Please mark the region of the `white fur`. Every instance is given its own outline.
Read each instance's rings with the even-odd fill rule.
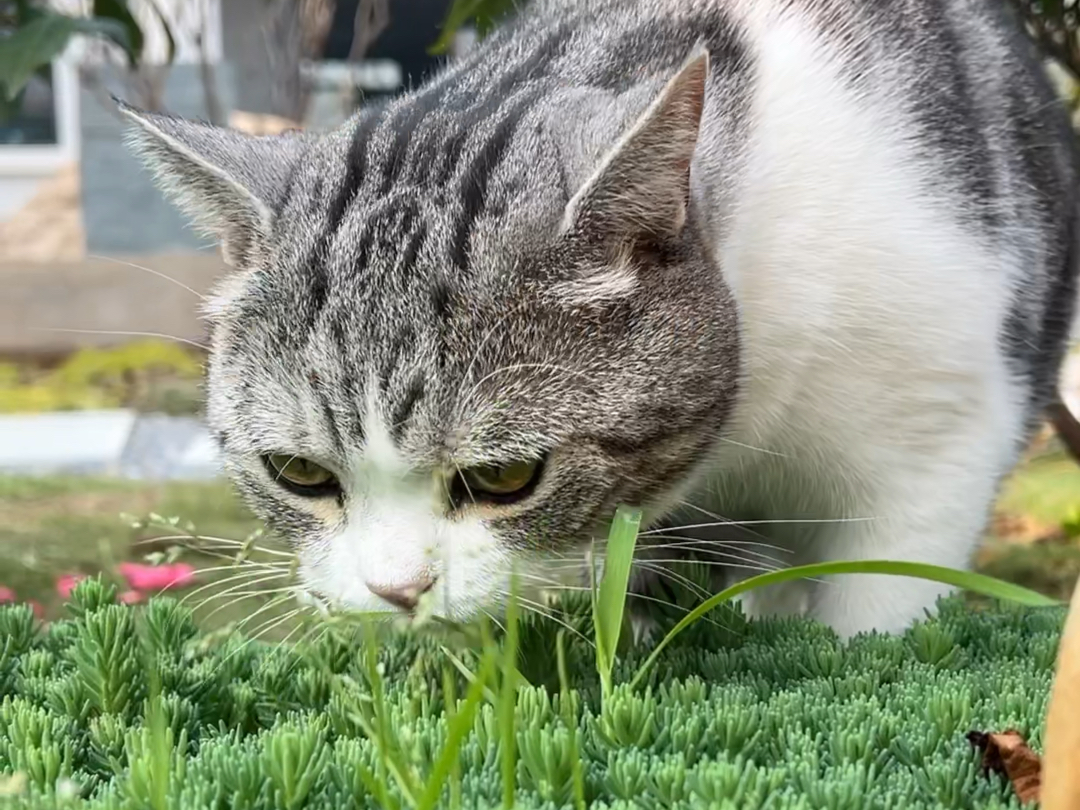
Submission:
[[[912,559],[965,568],[979,538],[1000,476],[1014,462],[1023,428],[1022,392],[1011,382],[998,343],[1011,274],[1021,269],[962,230],[949,210],[920,191],[903,135],[889,128],[888,102],[853,97],[840,79],[828,51],[795,16],[782,16],[756,0],[747,0],[742,13],[756,41],[760,63],[751,149],[743,172],[744,186],[716,250],[741,312],[747,378],[729,437],[747,448],[724,442],[701,503],[721,511],[764,510],[774,520],[873,518],[832,524],[786,523],[763,527],[771,541],[796,552],[784,560],[791,564],[838,559]],[[746,601],[752,613],[807,612],[845,635],[867,630],[898,631],[922,613],[946,587],[918,580],[864,575],[755,595]]]

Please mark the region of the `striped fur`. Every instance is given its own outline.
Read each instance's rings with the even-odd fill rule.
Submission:
[[[232,270],[207,310],[213,325],[209,413],[235,479],[262,516],[296,539],[309,587],[332,601],[366,609],[381,604],[370,588],[435,579],[440,611],[466,617],[504,595],[512,565],[547,578],[557,555],[577,556],[623,502],[644,506],[650,526],[706,522],[679,504],[727,516],[775,520],[760,533],[800,562],[845,557],[893,557],[966,565],[996,490],[1053,391],[1075,299],[1076,163],[1068,124],[1023,36],[994,0],[541,0],[427,83],[395,99],[367,107],[330,134],[246,138],[193,122],[132,110],[131,142],[182,206],[223,245]],[[933,603],[939,588],[865,578],[756,596],[754,612],[808,611],[844,632],[899,629]],[[456,502],[444,489],[458,469],[544,457],[543,475],[530,497],[510,505]],[[299,454],[335,471],[343,486],[336,501],[312,503],[275,485],[259,460],[266,453]],[[707,527],[704,538],[718,543],[725,527]]]

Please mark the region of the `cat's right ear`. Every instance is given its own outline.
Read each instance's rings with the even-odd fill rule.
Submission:
[[[203,231],[220,242],[225,263],[237,268],[246,268],[253,262],[255,253],[269,236],[277,208],[281,203],[291,173],[303,150],[305,138],[293,133],[271,136],[255,136],[173,116],[146,112],[117,101],[120,110],[133,124],[125,135],[127,144],[152,172],[160,188]]]
[[[690,196],[691,163],[697,146],[709,72],[709,56],[705,48],[698,48],[691,56],[630,130],[606,155],[593,175],[569,202],[564,215],[563,228],[604,242],[633,243],[640,240],[667,239],[678,235],[686,223]]]

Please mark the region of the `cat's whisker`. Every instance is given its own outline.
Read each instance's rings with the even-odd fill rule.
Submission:
[[[284,470],[294,461],[298,458],[298,454],[293,454],[286,463],[276,470],[277,474],[274,478],[275,483],[279,483],[284,473]],[[273,466],[272,464],[269,466]]]
[[[481,612],[494,624],[498,627],[501,632],[506,633],[506,626],[499,620],[495,614],[485,608],[481,608]]]
[[[241,597],[234,592],[211,596],[206,598],[192,608],[193,611],[200,611],[219,599],[223,600],[205,615],[201,617],[201,621],[206,622],[223,611],[231,608],[246,599],[255,598],[255,596]],[[268,589],[269,598],[276,600],[280,599],[286,601],[294,596],[291,589]]]
[[[469,486],[468,482],[456,460],[453,465],[458,477],[461,481],[472,504],[476,504],[476,499]],[[446,489],[448,500],[451,496],[449,487],[444,481],[443,485]]]
[[[232,555],[221,555],[218,559],[229,560],[228,564],[216,565],[192,569],[192,576],[201,576],[205,574],[233,571],[246,571],[263,572],[269,570],[287,572],[291,569],[290,565],[278,562],[270,563],[262,563],[245,560],[237,561]]]
[[[288,595],[281,595],[270,600],[265,604],[250,615],[238,621],[236,626],[237,630],[242,630],[253,622],[267,611],[272,610],[288,603],[291,597]],[[295,614],[302,608],[298,608],[290,612]],[[255,635],[252,633],[246,633],[250,636]]]
[[[673,609],[683,614],[688,614],[697,607],[695,606],[686,607],[653,595],[634,592],[629,594],[629,598],[651,602],[667,608]],[[716,627],[727,630],[734,630],[735,628],[730,627],[718,621],[708,614],[704,614],[700,619]]]
[[[248,564],[217,566],[193,570],[191,576],[198,577],[210,573],[218,573],[232,571],[241,571],[242,573],[220,579],[214,579],[201,585],[193,590],[186,592],[179,602],[183,604],[195,596],[210,588],[219,587],[230,582],[243,579],[250,579],[266,573],[266,568],[272,567]],[[276,576],[285,576],[289,573],[288,569],[284,569]]]
[[[159,271],[131,262],[112,257],[94,254],[86,257],[95,260],[105,261],[139,270],[151,274],[169,282],[191,293],[201,300],[206,301],[207,297],[203,295],[179,280]]]
[[[240,580],[239,584],[234,585],[229,588],[211,594],[197,604],[193,606],[193,610],[197,610],[212,601],[224,598],[238,589],[262,583],[287,578],[287,572],[255,576],[247,574],[234,576],[208,583],[193,591],[180,600],[182,604],[198,594],[211,588],[218,587]],[[256,574],[265,572],[252,572]]]
[[[301,613],[303,609],[297,608],[286,613],[279,617],[273,618],[268,620],[261,625],[248,632],[252,640],[256,640],[285,623],[293,619]]]
[[[677,502],[689,508],[694,509],[717,521],[726,525],[737,523],[734,519],[725,516],[719,513],[708,510],[687,500],[680,500]],[[753,544],[786,553],[794,553],[789,549],[769,542],[751,541],[727,540],[723,542],[736,543],[740,543],[748,545]],[[761,538],[761,541],[769,540],[766,536],[754,530],[746,532],[755,537]]]
[[[697,511],[715,520],[725,520],[724,516],[711,511],[684,499],[677,499],[677,503],[683,506]]]
[[[297,624],[297,626],[292,630],[282,639],[278,643],[282,645],[287,645],[294,634],[298,632],[303,628],[303,624]],[[304,632],[300,639],[297,640],[297,644],[304,642],[309,634],[310,630]],[[287,671],[291,673],[293,668],[299,664],[299,660],[294,660],[293,665],[292,663]],[[295,615],[298,615],[303,611],[299,608]],[[317,639],[314,643],[318,643]],[[320,633],[320,640],[322,636]]]
[[[668,559],[648,559],[647,562],[656,565],[684,565],[691,566],[698,565],[708,567],[717,567],[723,569],[735,569],[748,570],[763,573],[770,573],[781,570],[785,570],[786,566],[776,565],[764,565],[750,561],[735,562],[678,558]]]
[[[647,536],[664,532],[678,531],[690,529],[728,527],[740,527],[762,525],[800,525],[837,524],[869,522],[881,519],[876,517],[854,517],[852,518],[793,519],[760,519],[740,521],[730,520],[712,522],[660,527],[640,532],[640,536]]]
[[[517,601],[522,607],[556,623],[591,646],[596,646],[592,641],[562,618],[549,606],[528,598],[517,595]],[[502,591],[499,598],[507,599],[512,598],[508,592]]]
[[[791,459],[793,457],[781,452],[755,446],[724,437],[719,437],[721,442],[767,455],[787,459]]]
[[[718,557],[729,557],[735,555],[745,555],[741,558],[754,558],[771,561],[777,560],[771,553],[750,550],[734,544],[730,545],[724,542],[702,541],[677,535],[656,535],[649,539],[672,540],[677,540],[681,542],[649,543],[641,547],[643,551],[648,552],[665,549],[682,549]],[[782,551],[793,555],[794,551],[787,549],[770,549],[774,551]]]
[[[84,329],[54,327],[27,327],[33,331],[40,331],[91,335],[100,335],[124,337],[143,337],[169,340],[195,347],[203,351],[209,351],[209,346],[190,339],[158,332],[142,331]]]
[[[249,636],[245,641],[227,654],[223,656],[214,669],[212,674],[217,674],[233,656],[238,654],[249,646],[254,640],[254,636]],[[267,609],[286,602],[288,598],[279,597],[275,600],[272,600],[257,611],[237,624],[235,629],[240,630],[249,621]]]
[[[695,608],[680,605],[652,594],[642,593],[633,591],[628,594],[629,599],[636,599],[650,602],[674,609],[685,614],[691,611]],[[552,580],[545,590],[554,591],[565,591],[575,593],[588,592],[592,589],[583,585],[578,586],[568,585]],[[726,629],[731,629],[713,619],[706,614],[702,619],[714,625]]]
[[[640,562],[635,561],[633,567],[650,572],[660,577],[669,579],[670,581],[688,589],[700,598],[707,599],[711,594],[704,588],[687,577],[661,564],[654,565],[644,561]]]
[[[259,635],[270,631],[293,618],[301,613],[302,609],[298,608],[287,613],[280,617],[274,617],[247,634],[247,639],[234,650],[227,655],[223,657],[215,671],[221,667],[235,655],[240,653],[255,641],[259,639]]]
[[[197,551],[201,551],[205,548],[200,541],[204,541],[232,548],[242,548],[247,545],[244,541],[228,538],[223,538],[212,536],[183,534],[185,535],[171,535],[151,537],[137,541],[132,545],[140,545],[172,541],[193,541],[189,543],[177,543],[187,548]],[[249,547],[252,551],[276,556],[295,557],[294,553],[264,546],[254,545]],[[211,547],[208,551],[219,551]]]
[[[258,588],[246,591],[230,591],[229,594],[232,598],[232,603],[238,602],[243,599],[258,596],[270,596],[287,593],[295,593],[296,589],[294,586],[284,586],[279,588]],[[200,604],[205,605],[215,597],[211,597]]]

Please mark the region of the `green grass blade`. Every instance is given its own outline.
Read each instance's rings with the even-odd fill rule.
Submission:
[[[453,666],[457,669],[470,684],[476,683],[476,676],[463,661],[445,646],[441,646],[440,649]],[[498,695],[487,684],[481,683],[481,687],[484,691],[485,699],[493,705],[498,705]]]
[[[444,662],[443,669],[443,691],[446,717],[448,724],[452,724],[456,715],[457,700],[454,679],[449,664]],[[453,761],[449,776],[450,784],[450,810],[459,810],[462,806],[462,777],[460,756]]]
[[[593,601],[593,611],[596,639],[597,663],[604,695],[610,693],[611,684],[610,680],[623,623],[623,618],[629,579],[638,532],[642,516],[641,510],[620,507],[613,520],[605,552],[603,575]]]
[[[156,660],[153,656],[147,656],[150,660],[148,714],[147,722],[150,736],[151,800],[152,810],[167,810],[170,776],[173,754],[162,698],[161,682]]]
[[[388,716],[383,679],[378,669],[377,651],[378,645],[374,630],[370,622],[364,621],[362,625],[365,636],[364,651],[367,677],[373,703],[375,741],[383,769],[392,775],[409,804],[415,805],[416,787],[407,764],[401,761],[397,746],[388,726]]]
[[[1060,606],[1060,601],[1020,586],[981,574],[917,562],[880,560],[842,561],[812,564],[773,571],[743,580],[708,599],[680,620],[656,647],[639,669],[631,683],[635,688],[666,646],[681,632],[715,607],[743,593],[757,588],[792,580],[839,574],[880,574],[911,577],[945,583],[978,594],[1034,607]]]
[[[498,699],[498,722],[500,737],[502,741],[501,754],[501,770],[503,793],[503,809],[508,810],[514,806],[515,800],[516,742],[515,719],[515,710],[518,685],[517,674],[518,632],[518,581],[516,575],[511,578],[510,598],[507,605],[506,616],[506,630],[503,653],[502,674]]]
[[[484,653],[476,676],[471,683],[462,706],[454,712],[453,717],[449,722],[447,739],[430,773],[423,792],[418,801],[414,803],[415,810],[433,810],[437,805],[441,796],[444,784],[460,755],[460,748],[466,736],[472,728],[479,705],[484,698],[484,686],[494,675],[497,659],[489,650]]]
[[[561,709],[564,723],[571,735],[571,761],[574,802],[575,810],[586,810],[586,806],[584,786],[584,774],[577,743],[577,725],[573,712],[570,700],[571,694],[565,652],[565,631],[561,629],[556,633],[556,643],[557,661],[560,686]]]

